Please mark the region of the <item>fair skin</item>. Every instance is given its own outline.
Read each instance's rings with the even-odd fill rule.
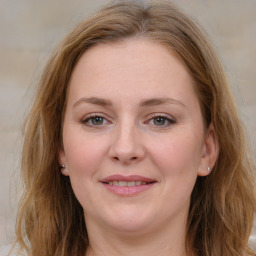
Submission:
[[[61,172],[69,176],[75,194],[83,208],[89,239],[89,248],[86,255],[131,255],[135,256],[150,255],[187,256],[185,248],[186,225],[191,193],[198,175],[204,176],[209,174],[208,167],[212,168],[216,159],[217,146],[213,127],[205,128],[198,99],[194,90],[193,80],[182,63],[173,52],[156,42],[144,39],[129,39],[123,42],[112,44],[100,44],[88,50],[77,63],[71,77],[63,128],[63,148],[60,152],[60,162],[68,167]]]

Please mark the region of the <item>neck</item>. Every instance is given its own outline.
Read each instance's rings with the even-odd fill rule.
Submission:
[[[95,227],[92,234],[88,229],[89,239],[89,246],[86,252],[86,256],[126,256],[130,255],[137,256],[156,256],[154,255],[163,256],[182,256],[195,255],[186,251],[185,240],[185,230],[179,229],[179,227],[174,227],[171,233],[169,229],[165,229],[161,228],[161,230],[155,231],[151,233],[131,234],[113,233],[108,230],[104,230],[107,232],[102,232],[102,230],[96,230]]]

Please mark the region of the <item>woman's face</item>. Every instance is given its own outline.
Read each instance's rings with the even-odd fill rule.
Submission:
[[[64,149],[60,151],[60,163],[67,165],[68,170],[63,170],[63,175],[69,175],[74,192],[84,210],[86,224],[89,231],[103,228],[108,231],[129,232],[146,232],[173,227],[185,228],[191,193],[198,175],[207,175],[210,145],[213,141],[211,133],[205,131],[199,102],[193,88],[193,80],[182,63],[171,51],[158,43],[144,39],[131,39],[121,43],[111,44],[100,44],[90,49],[81,57],[74,70],[71,77],[63,130],[63,137]]]

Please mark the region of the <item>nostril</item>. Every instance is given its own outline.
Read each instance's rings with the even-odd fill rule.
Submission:
[[[128,161],[134,161],[138,159],[138,157],[132,157],[128,159],[126,161],[130,162]],[[113,160],[118,161],[122,159],[117,156],[115,156],[114,155]]]

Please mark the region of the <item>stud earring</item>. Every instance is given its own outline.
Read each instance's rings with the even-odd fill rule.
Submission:
[[[210,171],[210,167],[208,165],[207,170],[209,173]]]
[[[66,165],[60,165],[60,170],[63,175],[68,176],[69,174],[68,169]]]

